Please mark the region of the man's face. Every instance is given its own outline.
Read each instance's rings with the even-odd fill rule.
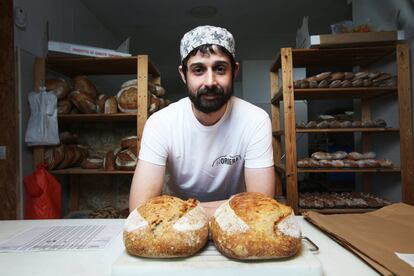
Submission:
[[[218,49],[214,48],[215,54],[211,53],[203,54],[199,52],[196,55],[189,58],[187,64],[187,72],[186,83],[189,96],[196,109],[206,114],[217,111],[227,103],[233,93],[233,75],[230,58]]]

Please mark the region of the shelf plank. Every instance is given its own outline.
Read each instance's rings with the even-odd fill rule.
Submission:
[[[383,172],[400,173],[400,168],[395,167],[393,168],[298,168],[298,173],[338,173],[349,172],[356,173],[361,172],[359,173],[366,172],[376,172],[374,173]]]
[[[82,74],[86,75],[131,74],[137,74],[137,60],[138,56],[124,57],[74,57],[53,56],[46,58],[46,65],[49,69],[71,76]],[[159,77],[160,73],[154,64],[149,61],[148,66],[148,72],[154,77]]]
[[[297,128],[296,131],[298,133],[321,133],[334,132],[332,133],[339,132],[399,132],[400,128]]]
[[[358,65],[365,68],[384,57],[395,53],[396,49],[395,42],[391,42],[390,45],[354,47],[339,48],[299,49],[292,49],[293,63],[293,67],[304,67],[309,68],[311,67],[316,68],[333,66],[342,67],[352,67]],[[281,62],[282,58],[280,53],[271,67],[271,71],[274,72],[281,68]]]
[[[84,175],[99,174],[106,175],[125,174],[132,174],[135,172],[133,171],[122,171],[118,170],[110,171],[106,171],[102,169],[92,169],[72,168],[67,168],[69,169],[53,170],[49,171],[50,173],[58,175],[73,175],[71,174]]]
[[[301,214],[305,212],[312,211],[325,214],[338,214],[357,213],[364,213],[374,211],[380,209],[378,208],[326,208],[322,209],[300,208],[299,206],[299,213],[301,213]]]
[[[117,113],[115,114],[62,114],[58,115],[58,120],[62,122],[102,122],[123,121],[136,121],[138,116],[134,113]]]
[[[294,89],[294,94],[295,100],[311,100],[334,99],[368,99],[386,95],[390,95],[395,94],[396,96],[398,92],[397,87],[353,87],[349,88],[312,88]],[[271,100],[271,104],[277,104],[278,102],[283,100],[283,96],[282,89],[280,89]]]

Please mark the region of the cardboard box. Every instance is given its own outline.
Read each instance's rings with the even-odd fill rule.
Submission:
[[[350,45],[348,46],[357,45],[379,43],[383,43],[401,40],[405,39],[404,31],[397,30],[393,31],[370,32],[362,33],[356,33],[330,34],[310,35],[308,18],[306,15],[303,19],[302,26],[298,29],[296,37],[296,48],[312,48],[329,47],[333,47],[341,45]]]
[[[65,54],[81,56],[100,57],[127,57],[131,56],[131,54],[108,49],[101,48],[88,46],[69,43],[53,41],[48,41],[48,55]]]

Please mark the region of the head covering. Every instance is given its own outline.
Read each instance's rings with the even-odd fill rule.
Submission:
[[[181,40],[180,49],[181,61],[186,58],[189,53],[196,48],[202,45],[209,44],[213,44],[218,45],[223,47],[227,50],[232,54],[233,58],[235,58],[235,44],[233,36],[229,31],[224,28],[206,25],[197,27],[190,31],[185,34]]]

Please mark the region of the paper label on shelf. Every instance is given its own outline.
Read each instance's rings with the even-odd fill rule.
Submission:
[[[121,230],[123,226],[113,225],[63,225],[59,226],[49,226],[33,227],[24,231],[9,239],[0,243],[0,252],[22,252],[45,251],[69,251],[100,250],[105,248],[118,234]]]
[[[412,267],[414,268],[414,254],[408,254],[395,252],[396,255],[402,260],[408,264]]]

